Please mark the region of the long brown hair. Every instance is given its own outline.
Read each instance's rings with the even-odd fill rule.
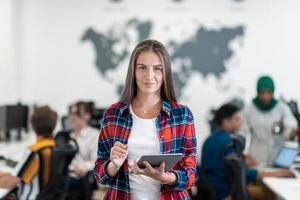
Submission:
[[[171,63],[169,55],[164,45],[158,41],[149,39],[141,42],[136,46],[131,55],[128,69],[127,74],[125,85],[120,101],[130,103],[137,94],[137,87],[135,73],[136,62],[139,55],[143,52],[151,51],[157,54],[160,58],[162,62],[163,66],[163,83],[161,91],[161,96],[163,100],[177,101],[175,93],[172,75],[171,67]]]

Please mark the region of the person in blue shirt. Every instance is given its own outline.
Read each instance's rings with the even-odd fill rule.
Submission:
[[[232,188],[233,182],[232,178],[233,174],[230,168],[224,163],[225,150],[229,145],[233,143],[232,139],[230,138],[230,134],[235,134],[241,127],[241,118],[240,113],[238,108],[230,104],[225,104],[216,111],[214,119],[218,126],[218,129],[209,136],[204,143],[202,150],[201,167],[200,173],[204,180],[206,180],[215,192],[217,200],[226,198],[230,195]],[[256,182],[256,180],[269,176],[282,177],[291,175],[289,171],[284,169],[274,172],[265,172],[261,171],[259,172],[255,169],[246,169],[246,176],[247,182]],[[230,153],[236,149],[231,149],[225,152]]]

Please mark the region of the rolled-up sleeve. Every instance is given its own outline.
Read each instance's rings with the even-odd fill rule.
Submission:
[[[110,152],[110,146],[108,134],[107,130],[107,126],[106,128],[102,122],[102,127],[100,130],[99,136],[98,139],[98,143],[97,158],[95,162],[95,166],[94,171],[95,177],[98,183],[100,183],[104,185],[110,184],[114,179],[107,174],[106,169],[106,165],[110,162],[109,158]]]

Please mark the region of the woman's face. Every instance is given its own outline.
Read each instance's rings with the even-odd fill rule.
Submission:
[[[160,58],[156,53],[151,51],[147,51],[140,54],[137,59],[135,69],[135,73],[137,88],[137,92],[140,94],[159,94],[160,96],[161,87],[163,83],[163,66],[162,62]]]
[[[258,95],[260,100],[262,103],[267,105],[268,104],[272,101],[273,97],[273,92],[268,89],[262,89],[259,93]]]
[[[84,113],[80,113],[78,109],[78,107],[74,106],[72,106],[70,111],[69,114],[69,120],[71,124],[72,128],[76,129],[80,129],[81,127],[86,126],[87,123],[88,125],[89,115],[90,114]]]

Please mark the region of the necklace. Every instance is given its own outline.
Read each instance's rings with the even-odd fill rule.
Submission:
[[[159,107],[160,109],[161,103],[161,102],[158,103],[151,108],[147,109],[148,110],[143,109],[142,108],[140,112],[144,114],[148,114],[153,113],[153,111],[158,109]]]

